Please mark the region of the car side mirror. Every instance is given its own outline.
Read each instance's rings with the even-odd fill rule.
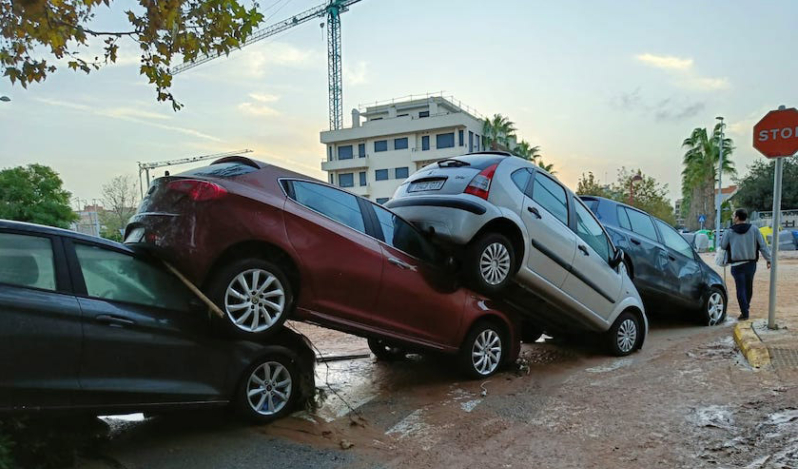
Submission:
[[[621,249],[616,248],[614,254],[609,263],[609,264],[613,269],[617,267],[623,260],[625,254],[624,253]]]

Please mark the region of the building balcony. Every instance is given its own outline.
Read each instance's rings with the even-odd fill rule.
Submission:
[[[364,197],[368,197],[371,193],[371,184],[366,184],[365,186],[361,186],[357,185],[353,187],[347,188],[345,189],[356,195]]]
[[[321,169],[324,171],[333,171],[349,169],[349,170],[362,169],[369,167],[369,157],[367,156],[362,158],[358,157],[349,159],[328,161],[327,159],[322,160]]]

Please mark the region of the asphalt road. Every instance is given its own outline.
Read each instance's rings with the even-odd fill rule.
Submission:
[[[247,427],[219,412],[191,412],[131,422],[111,420],[111,440],[98,446],[91,456],[81,461],[81,468],[258,468],[262,467],[363,468],[437,468],[604,467],[625,468],[654,467],[798,467],[798,374],[794,371],[760,371],[749,368],[735,350],[731,337],[732,320],[714,328],[698,327],[680,318],[654,318],[645,349],[624,359],[609,357],[592,345],[550,342],[525,345],[521,354],[529,371],[506,371],[484,382],[462,381],[449,360],[418,358],[396,363],[379,363],[370,358],[320,364],[317,384],[326,388],[329,394],[318,411],[301,413],[267,426]],[[356,338],[336,342],[336,352],[346,342],[351,350],[363,345]],[[316,340],[323,350],[326,336]]]

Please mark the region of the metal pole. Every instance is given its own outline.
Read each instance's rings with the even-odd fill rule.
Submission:
[[[721,213],[722,201],[722,173],[724,161],[723,148],[723,128],[724,126],[723,117],[719,117],[716,119],[720,120],[719,145],[719,156],[718,179],[718,191],[716,203],[716,208],[717,212],[716,217],[716,233],[714,243],[714,248],[716,253],[720,242]]]
[[[768,318],[768,328],[773,330],[777,328],[775,320],[777,292],[777,271],[778,263],[779,231],[781,204],[783,158],[778,158],[775,165],[774,186],[773,211],[773,233],[771,270],[770,275],[769,305]]]

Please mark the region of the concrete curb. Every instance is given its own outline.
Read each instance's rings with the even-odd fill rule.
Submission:
[[[753,322],[751,321],[737,323],[734,329],[734,340],[749,363],[752,367],[759,368],[769,365],[771,361],[769,352],[767,348],[762,342],[759,337],[753,329]]]

